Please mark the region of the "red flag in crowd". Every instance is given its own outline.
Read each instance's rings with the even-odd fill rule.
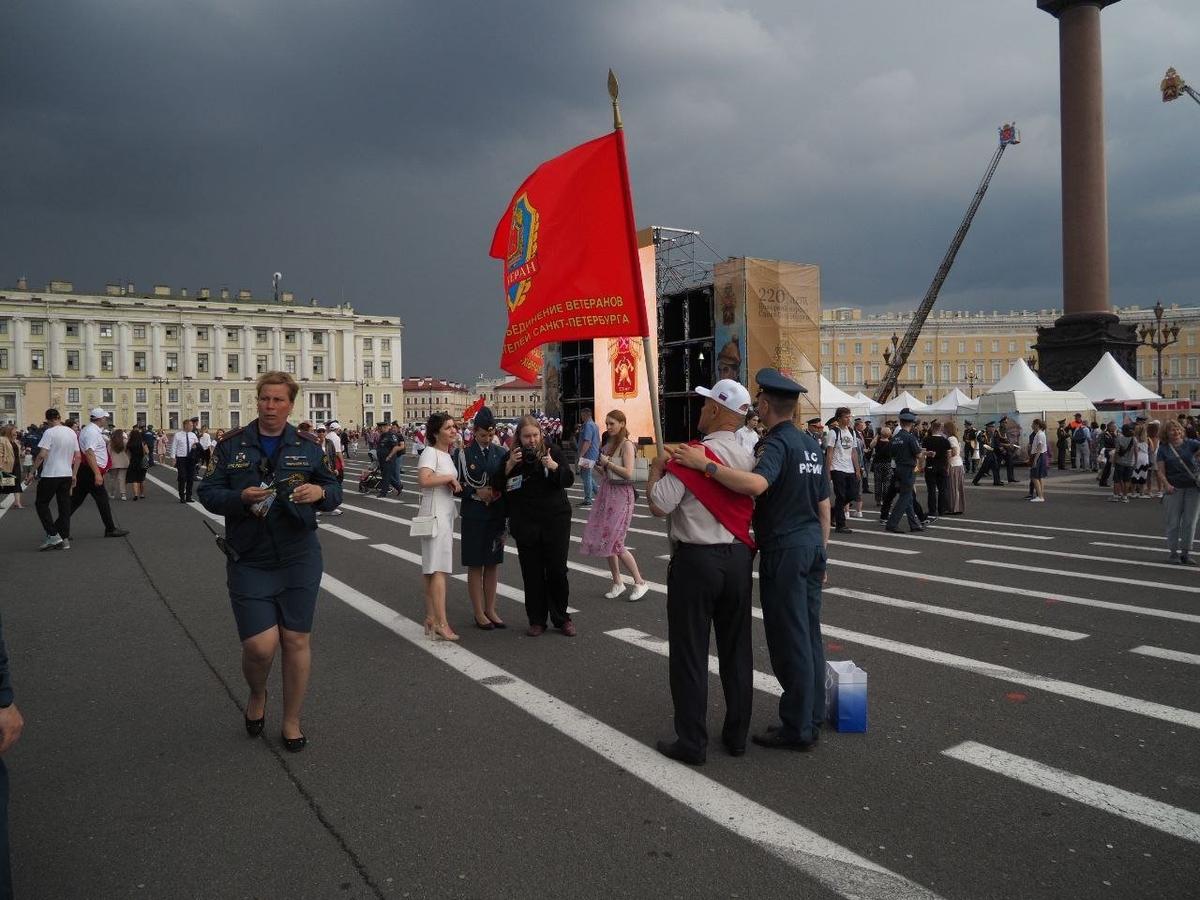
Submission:
[[[504,291],[509,314],[500,363],[502,369],[527,381],[536,381],[541,369],[540,348],[544,343],[593,338],[649,335],[623,137],[619,130],[573,149],[540,165],[518,188],[496,229],[489,254],[504,261]]]
[[[464,411],[461,421],[464,423],[470,421],[482,409],[485,404],[485,397],[482,395]]]

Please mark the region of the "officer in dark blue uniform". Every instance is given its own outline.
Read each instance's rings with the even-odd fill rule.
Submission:
[[[254,737],[261,733],[265,720],[266,682],[277,649],[282,648],[284,706],[282,736],[285,748],[296,753],[307,743],[300,729],[300,714],[311,664],[309,642],[323,568],[315,511],[332,511],[341,504],[342,492],[333,467],[322,446],[308,433],[300,433],[287,421],[299,387],[288,373],[275,372],[261,376],[257,385],[258,418],[245,427],[227,433],[216,447],[214,472],[202,482],[198,499],[207,510],[225,516],[224,549],[227,556],[227,584],[243,650],[243,669],[251,694],[245,713],[246,731]]]
[[[805,388],[776,370],[763,368],[755,375],[759,390],[754,407],[768,431],[755,448],[757,463],[750,473],[714,464],[694,448],[675,452],[677,460],[695,468],[704,468],[713,479],[739,493],[755,496],[754,535],[762,556],[759,564],[761,605],[772,668],[783,690],[779,705],[780,724],[751,738],[759,746],[804,751],[814,749],[825,714],[823,646],[819,622],[822,586],[826,576],[826,548],[830,527],[829,481],[824,470],[822,449],[816,440],[793,424],[798,398]]]
[[[504,470],[509,452],[492,441],[495,424],[494,413],[485,405],[475,415],[473,421],[473,440],[452,454],[459,474],[458,480],[463,489],[461,508],[461,560],[468,573],[468,591],[473,607],[476,627],[484,631],[507,627],[496,610],[498,582],[498,566],[503,562],[506,518],[506,508],[503,494],[491,486]]]
[[[891,450],[897,488],[897,495],[886,523],[886,530],[899,533],[898,523],[902,517],[906,517],[911,531],[916,532],[925,530],[918,518],[914,507],[915,499],[915,473],[923,462],[925,452],[912,429],[918,417],[905,407],[898,415],[900,426],[892,437]]]

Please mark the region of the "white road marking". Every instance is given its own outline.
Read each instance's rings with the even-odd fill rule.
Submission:
[[[850,566],[858,570],[867,571],[919,580],[933,584],[940,584],[962,586],[973,590],[1000,593],[1006,596],[1024,599],[1039,599],[1162,618],[1200,624],[1200,615],[1115,602],[1105,601],[1031,589],[998,585],[976,580],[961,579],[952,577],[872,565],[858,562],[842,562],[831,559],[830,563]]]
[[[1196,665],[1200,665],[1200,655],[1191,653],[1146,645],[1142,645],[1131,649],[1129,652],[1140,655]]]
[[[1200,730],[1200,712],[1183,709],[1035,674],[1028,673],[997,664],[832,626],[822,625],[822,634],[852,643],[875,648],[931,663],[1064,696],[1069,698]],[[751,611],[755,617],[762,618],[761,610],[756,608]]]
[[[1095,530],[1084,523],[1077,527],[1052,526],[1008,521],[983,520],[955,517],[957,521],[1002,526],[1011,528],[1015,527],[1064,532],[1083,537],[1094,535],[1134,538],[1151,537],[1144,535],[1130,533]],[[1009,537],[1008,533],[1001,533],[997,536]],[[1155,538],[1161,539],[1160,535]]]
[[[357,533],[337,526],[321,522],[319,528],[347,539],[355,541],[360,540],[367,540],[366,536]]]
[[[875,533],[885,535],[889,538],[920,542],[935,542],[966,546],[976,549],[991,549],[1072,559],[1135,566],[1162,568],[1177,570],[1178,567],[1170,564],[1097,555],[1090,555],[1028,547],[996,544],[965,540],[937,537],[935,532],[926,532],[917,537],[909,534],[892,532],[883,530]]]
[[[1020,564],[1004,563],[990,560],[968,559],[966,563],[1054,575],[1065,578],[1096,579],[1111,583],[1124,584],[1187,593],[1200,593],[1200,586],[1180,585],[1082,572],[1070,571]],[[1179,568],[1168,564],[1162,565],[1171,568]]]
[[[1047,540],[1055,540],[1055,536],[1041,535],[1035,535],[1007,532],[999,534],[995,532],[982,529],[963,528],[949,525],[944,517],[937,520],[932,526],[938,533],[953,532],[987,534],[993,536],[1001,536],[1006,539]],[[951,517],[956,521],[960,521],[957,516]]]
[[[670,654],[668,641],[631,628],[623,628],[605,632],[606,635],[629,644],[649,650],[668,659]],[[778,697],[782,695],[782,689],[775,676],[753,670],[753,684],[755,689]],[[719,676],[719,660],[715,655],[708,655],[708,668],[711,674]]]
[[[1159,546],[1131,544],[1099,541],[1093,541],[1089,543],[1094,546],[1111,547],[1125,549],[1131,549],[1161,553],[1167,553],[1168,549],[1165,545],[1165,540],[1162,536],[1155,538]]]
[[[825,587],[822,592],[823,596],[836,596],[953,618],[1020,631],[1063,640],[1076,641],[1090,637],[1087,633],[1059,629],[1021,621],[967,612],[961,610],[899,599],[860,591],[834,587]]]
[[[1114,814],[1175,837],[1200,844],[1200,814],[1180,809],[1138,794],[1085,778],[1075,774],[972,741],[967,741],[941,752],[945,756],[1007,777],[1108,813]]]
[[[842,895],[883,900],[914,900],[937,897],[932,892],[816,833],[681,764],[669,760],[651,748],[454,643],[427,641],[419,625],[326,573],[321,587],[333,596],[531,716],[719,826],[748,840]]]

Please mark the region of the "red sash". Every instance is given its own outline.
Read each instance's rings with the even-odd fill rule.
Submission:
[[[722,526],[753,551],[757,549],[750,532],[750,527],[754,504],[752,497],[736,493],[703,473],[670,460],[665,469],[678,478]],[[723,465],[724,461],[708,447],[694,440],[689,445],[700,446],[711,461]]]

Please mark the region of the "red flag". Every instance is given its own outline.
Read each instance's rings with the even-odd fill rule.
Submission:
[[[461,421],[465,422],[469,421],[482,409],[485,404],[485,397],[482,395],[464,411]]]
[[[500,362],[501,369],[528,381],[535,381],[540,372],[540,345],[551,342],[592,338],[649,335],[622,131],[619,130],[579,146],[539,166],[516,191],[495,232],[489,255],[504,261],[504,288],[509,317]]]

